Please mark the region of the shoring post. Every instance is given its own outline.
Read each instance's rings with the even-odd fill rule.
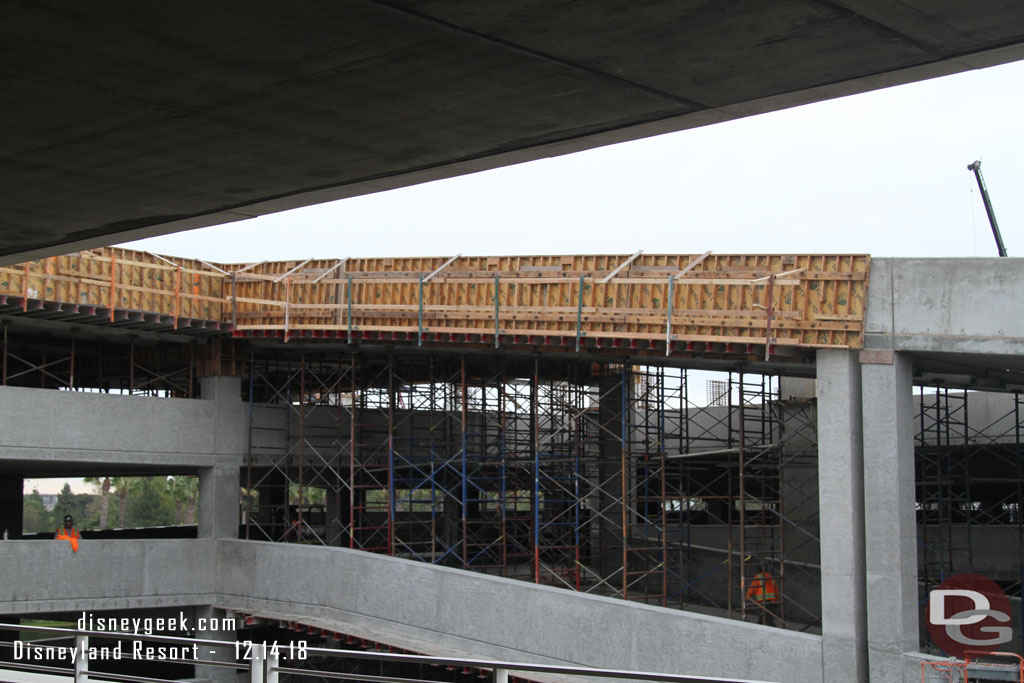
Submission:
[[[661,546],[662,604],[663,608],[668,606],[668,560],[666,500],[667,496],[666,481],[668,476],[665,444],[666,440],[666,407],[665,368],[658,368],[658,399],[657,403],[658,417],[658,438],[660,493],[659,519]],[[681,504],[679,514],[683,514]]]
[[[285,279],[285,314],[283,335],[283,342],[287,343],[289,339],[290,313],[290,304],[292,280],[290,276]]]
[[[540,515],[541,499],[539,471],[540,467],[539,450],[539,417],[538,413],[539,399],[539,359],[534,358],[534,368],[531,378],[531,425],[533,460],[534,460],[532,508],[533,518],[533,542],[534,582],[540,584],[540,557],[539,553],[540,537]]]
[[[232,271],[231,276],[232,298],[232,322],[233,330],[237,328],[237,273]],[[180,265],[179,267],[179,277],[180,275]],[[177,324],[177,318],[176,320],[176,326]]]
[[[461,500],[462,564],[463,568],[468,568],[468,547],[469,543],[468,530],[468,486],[467,482],[468,474],[468,461],[467,457],[468,437],[468,426],[467,421],[468,399],[466,377],[465,355],[460,356],[461,419]]]
[[[179,263],[176,268],[175,273],[175,285],[174,308],[174,325],[175,329],[178,329],[180,312],[180,296],[182,273],[182,267]],[[234,283],[234,274],[232,274],[233,281]],[[234,288],[233,290],[233,297],[234,295]]]
[[[388,466],[387,539],[388,555],[394,555],[394,519],[395,515],[394,460],[395,451],[394,446],[394,433],[395,429],[394,414],[395,409],[394,364],[393,355],[389,352],[387,357],[388,369]]]
[[[728,503],[726,518],[727,536],[727,573],[728,577],[727,586],[727,613],[731,618],[733,611],[733,597],[734,579],[733,572],[734,566],[733,543],[733,520],[735,512],[733,497],[734,478],[730,473],[727,477],[727,488],[726,499]],[[727,447],[734,447],[733,434],[734,405],[733,401],[734,375],[730,370],[728,377],[727,420]]]
[[[134,375],[135,365],[134,352],[136,335],[129,335],[129,395],[134,395]]]
[[[668,282],[667,310],[666,323],[666,344],[665,355],[668,356],[671,354],[672,340],[672,321],[674,301],[675,278],[670,276]]]
[[[253,494],[252,490],[254,465],[253,458],[253,439],[254,423],[253,419],[254,407],[254,388],[255,364],[254,351],[250,349],[248,403],[249,403],[247,451],[246,460],[247,464],[246,485],[247,494],[246,499],[245,538],[251,539],[251,530],[253,510]]]
[[[767,301],[767,306],[766,310],[767,316],[764,360],[767,362],[770,356],[770,350],[772,343],[772,319],[774,311],[774,291],[775,275],[774,273],[769,276],[768,282]],[[741,386],[742,384],[742,374],[741,376]]]
[[[506,395],[505,391],[506,381],[506,369],[503,362],[500,378],[500,383],[498,389],[498,404],[500,431],[500,523],[500,548],[502,571],[502,576],[507,577],[508,573],[508,559],[507,555],[508,541],[507,517],[508,505],[507,499],[508,494],[507,433]]]
[[[334,471],[335,501],[335,520],[338,531],[337,536],[328,544],[342,546],[342,539],[345,534],[342,515],[342,489],[344,482],[343,475],[343,447],[339,447],[344,443],[342,427],[344,414],[344,409],[342,405],[342,392],[344,377],[340,370],[344,363],[344,355],[339,353],[337,363],[339,371],[332,389],[335,394],[336,410],[336,424],[337,430],[336,441],[339,446],[336,450],[336,459]],[[348,513],[349,525],[351,525],[352,515],[351,507]],[[349,373],[354,372],[354,367],[349,366]]]
[[[48,346],[49,336],[44,334],[42,341],[42,355],[41,364],[37,366],[33,366],[35,370],[39,372],[39,388],[45,388],[45,380],[48,373],[45,369],[48,365]],[[56,375],[52,376],[56,379]]]
[[[686,368],[681,373],[681,394],[679,419],[682,427],[682,452],[692,452],[692,444],[690,431],[691,423],[689,416],[690,401],[689,396],[689,372]],[[681,604],[683,597],[692,597],[693,592],[692,583],[692,575],[694,563],[692,543],[693,527],[692,519],[693,515],[690,511],[691,496],[687,496],[686,502],[687,506],[686,523],[686,540],[687,572],[686,579],[687,592],[685,596],[681,596]],[[689,484],[688,476],[692,473],[685,465],[680,467],[680,490],[690,491],[689,486],[683,487],[684,483]]]
[[[424,330],[423,325],[423,304],[424,282],[423,276],[419,277],[418,292],[418,340],[417,345],[422,347],[423,341],[423,334]]]
[[[351,377],[350,421],[349,464],[349,548],[355,548],[356,506],[356,488],[357,480],[356,473],[357,451],[357,417],[359,409],[357,395],[357,378],[356,373],[357,361],[355,352],[351,352],[351,359],[352,364]],[[351,276],[349,276],[350,283],[351,287]]]
[[[353,342],[352,308],[353,279],[353,275],[348,275],[347,278],[346,294],[347,310],[346,323],[347,321],[347,341],[350,346]],[[353,354],[353,372],[355,362]],[[354,399],[354,390],[353,392],[353,401]]]
[[[23,267],[22,290],[22,311],[27,312],[29,280],[29,267],[27,262]],[[111,321],[113,321],[113,314],[111,311]]]
[[[1024,467],[1024,459],[1021,455],[1021,429],[1020,416],[1021,395],[1020,391],[1015,391],[1013,412],[1014,418],[1014,452],[1019,455],[1015,458],[1016,468],[1016,496],[1017,508],[1014,520],[1017,528],[1018,563],[1020,568],[1020,585],[1019,592],[1024,598],[1024,543],[1024,520],[1022,520],[1022,504],[1024,504]],[[1021,641],[1022,651],[1024,651],[1024,629],[1021,629]]]
[[[109,296],[110,312],[110,321],[114,323],[115,315],[116,293],[116,279],[117,259],[116,254],[111,250],[110,292]],[[26,267],[26,283],[27,281],[27,265]]]
[[[6,320],[1,322],[0,323],[0,329],[2,329],[2,379],[2,385],[7,386],[8,370],[8,330],[10,322]]]
[[[305,520],[303,512],[304,496],[304,427],[306,399],[306,371],[305,354],[300,354],[300,375],[298,441],[297,447],[298,469],[298,525],[296,542],[301,542],[305,529]]]
[[[620,423],[620,437],[621,441],[620,456],[621,496],[622,494],[621,510],[622,548],[621,552],[622,562],[622,599],[628,599],[628,511],[630,487],[630,479],[627,467],[628,460],[630,413],[629,397],[630,387],[629,365],[625,363],[622,366],[621,378],[620,405],[621,416]]]
[[[188,396],[193,399],[195,396],[194,382],[196,377],[196,350],[197,344],[196,340],[191,340],[189,348]]]
[[[745,440],[745,417],[744,374],[741,368],[738,373],[739,389],[738,439],[737,450],[738,486],[739,546],[740,553],[739,570],[739,580],[741,611],[743,617],[747,615],[745,592],[747,588],[746,581],[746,564],[748,559],[746,555],[746,520],[745,469],[746,465]]]
[[[578,300],[576,326],[576,352],[580,352],[582,332],[582,317],[583,299],[584,277],[582,274],[579,279],[578,294]]]
[[[580,369],[577,364],[574,372],[573,383],[573,392],[577,400],[575,404],[570,404],[570,410],[574,411],[573,420],[573,437],[576,441],[573,478],[575,564],[574,568],[575,582],[575,590],[580,591],[582,587],[582,559],[581,548],[583,533],[582,524],[583,520],[581,515],[582,505],[584,470],[583,458],[585,453],[584,431],[581,427],[581,417],[587,404],[587,391],[583,386],[583,381],[580,376]]]
[[[75,645],[77,656],[74,661],[74,683],[88,683],[89,679],[88,663],[89,659],[86,655],[89,638],[87,635],[75,635]]]
[[[963,394],[963,413],[962,417],[963,429],[963,441],[962,446],[964,455],[963,460],[963,468],[964,496],[968,502],[965,508],[967,559],[968,572],[975,572],[973,553],[973,535],[972,530],[974,519],[972,512],[973,504],[972,504],[970,466],[971,452],[969,442],[969,393],[965,390]]]
[[[494,671],[494,683],[508,683],[508,670],[504,669],[496,668]]]
[[[500,303],[499,296],[500,276],[496,273],[494,276],[494,309],[495,329],[494,348],[497,349],[500,347],[500,326],[499,311]]]
[[[73,391],[75,388],[75,383],[74,379],[75,369],[76,343],[76,339],[78,328],[72,327],[70,332],[71,343],[69,361],[69,389]]]

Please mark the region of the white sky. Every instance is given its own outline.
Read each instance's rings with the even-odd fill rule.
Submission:
[[[227,262],[341,257],[604,253],[704,253],[869,253],[875,256],[996,256],[994,242],[969,163],[979,158],[1009,254],[1024,254],[1024,62],[866,93],[706,127],[236,222],[122,245],[165,254]],[[65,480],[26,480],[25,491],[59,492]],[[80,480],[70,480],[76,493],[89,490]]]

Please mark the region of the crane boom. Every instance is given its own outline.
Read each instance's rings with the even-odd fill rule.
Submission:
[[[988,217],[996,243],[999,256],[1004,257],[1008,256],[1005,246],[1003,242],[991,201],[980,168],[982,163],[977,160],[967,166],[968,169],[974,172],[981,194]]]

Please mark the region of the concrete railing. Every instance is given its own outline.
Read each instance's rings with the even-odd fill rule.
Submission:
[[[0,541],[0,613],[16,614],[207,605],[276,618],[291,618],[325,629],[365,636],[411,650],[452,656],[531,661],[550,665],[645,669],[668,674],[683,672],[693,676],[743,676],[757,670],[770,680],[821,681],[821,637],[591,595],[346,549],[246,541],[199,539],[85,541],[74,554],[64,542]]]
[[[217,594],[217,542],[211,539],[113,540],[91,540],[87,538],[81,542],[77,553],[73,553],[68,543],[63,541],[0,541],[0,614],[30,614],[87,610],[151,608],[214,604]]]

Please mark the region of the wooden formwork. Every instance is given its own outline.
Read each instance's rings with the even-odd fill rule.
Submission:
[[[181,318],[220,321],[224,314],[223,282],[225,276],[210,265],[197,260],[161,256],[134,250],[103,248],[43,259],[8,267],[0,267],[0,293],[21,298],[24,304],[33,299],[113,310],[119,309],[161,314]]]
[[[865,255],[640,255],[622,255],[359,259],[257,264],[237,273],[233,285],[236,329],[271,331],[385,331],[421,334],[500,335],[619,338],[655,341],[691,341],[776,344],[786,346],[859,348],[862,342],[864,309],[870,258]]]
[[[281,333],[284,339],[295,333],[371,332],[470,335],[493,339],[504,335],[645,340],[649,342],[717,342],[809,347],[860,348],[870,259],[867,255],[670,255],[665,254],[333,259],[222,265],[128,250],[107,248],[40,260],[0,269],[0,294],[114,309],[124,309],[232,323],[238,332]]]

